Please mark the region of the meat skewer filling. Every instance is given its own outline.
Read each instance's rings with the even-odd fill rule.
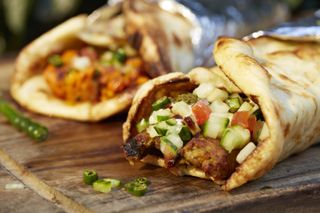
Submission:
[[[97,102],[109,99],[114,97],[125,90],[140,85],[148,80],[149,78],[144,71],[144,65],[142,59],[131,47],[127,46],[121,47],[115,50],[104,50],[100,48],[94,48],[90,46],[86,46],[76,49],[67,49],[59,53],[50,55],[47,59],[47,64],[44,72],[44,76],[53,94],[57,97],[64,100],[68,103],[73,104],[81,102]]]
[[[226,180],[234,171],[236,166],[242,163],[254,150],[259,142],[265,140],[269,135],[268,129],[258,105],[252,100],[242,94],[228,92],[223,88],[217,88],[214,84],[208,83],[202,83],[192,91],[172,97],[165,96],[155,101],[152,105],[152,110],[151,114],[138,121],[136,128],[137,135],[130,139],[124,146],[124,150],[128,159],[140,159],[151,153],[164,159],[166,167],[172,169],[181,165],[190,165],[205,172],[206,175],[217,180]]]

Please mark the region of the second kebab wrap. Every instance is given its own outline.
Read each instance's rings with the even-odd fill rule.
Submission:
[[[271,169],[276,163],[292,154],[302,151],[316,142],[319,136],[320,73],[320,45],[315,42],[286,41],[268,37],[262,37],[248,41],[244,41],[230,38],[221,38],[216,42],[214,54],[218,67],[212,69],[196,68],[186,75],[179,73],[169,74],[155,79],[147,83],[140,89],[135,97],[126,122],[123,127],[124,151],[128,160],[133,162],[138,160],[168,168],[171,172],[177,175],[189,175],[212,180],[217,183],[222,185],[224,190],[230,190],[261,176]]]
[[[141,0],[134,1],[126,1],[101,8],[90,15],[79,15],[68,20],[44,34],[31,43],[20,52],[15,65],[15,73],[12,80],[11,93],[15,100],[29,110],[46,115],[84,121],[97,121],[111,116],[126,109],[130,106],[133,96],[139,86],[147,80],[172,71],[187,71],[194,66],[194,55],[191,40],[191,31],[194,27],[192,21],[178,13],[171,13],[160,8],[157,2],[151,3]]]

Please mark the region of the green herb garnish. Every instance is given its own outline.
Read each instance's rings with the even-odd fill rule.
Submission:
[[[191,93],[186,93],[178,95],[175,99],[176,102],[182,101],[190,105],[191,105],[197,102],[198,101],[198,97],[195,95]]]

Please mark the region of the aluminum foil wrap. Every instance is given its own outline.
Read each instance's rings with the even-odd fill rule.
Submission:
[[[253,33],[243,38],[246,40],[263,36],[269,36],[287,40],[310,41],[315,41],[320,42],[320,10],[319,10],[315,12],[313,16],[294,22],[290,22],[284,23],[276,27],[269,30],[261,30]]]
[[[239,37],[240,38],[259,29],[265,29],[269,27],[285,21],[288,16],[288,11],[286,6],[275,0],[258,1],[254,0],[167,0],[143,0],[151,3],[149,4],[156,4],[161,8],[166,11],[180,15],[191,22],[193,27],[190,30],[190,38],[192,43],[194,58],[193,67],[200,66],[212,66],[214,63],[212,57],[213,44],[218,37],[223,35]],[[104,31],[101,27],[103,23],[107,22],[110,14],[104,15],[104,8],[100,8],[89,16],[90,20],[87,31],[87,35],[97,34],[95,41],[104,41],[103,35]],[[127,0],[109,0],[107,7],[118,5]],[[117,32],[120,34],[124,32]]]

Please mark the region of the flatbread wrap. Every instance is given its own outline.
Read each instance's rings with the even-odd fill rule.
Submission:
[[[109,6],[101,8],[89,16],[81,15],[70,19],[44,34],[31,43],[21,51],[17,59],[11,89],[11,94],[18,103],[29,110],[46,115],[84,121],[97,121],[109,117],[128,108],[138,87],[149,79],[175,70],[183,71],[180,66],[170,63],[170,60],[161,60],[169,57],[169,53],[182,49],[181,56],[193,59],[191,41],[178,46],[168,39],[165,44],[157,39],[150,36],[148,26],[141,26],[126,15],[131,13],[131,6],[147,4],[143,1],[125,1]],[[181,27],[185,29],[192,26],[188,21],[177,15],[168,15],[167,21],[172,21],[184,19],[177,28]],[[179,40],[190,40],[190,35],[182,31],[174,34]],[[151,6],[153,11],[149,18],[165,12],[155,4]],[[162,51],[162,46],[171,47],[170,51]],[[163,26],[157,28],[158,32],[164,31]],[[171,37],[170,32],[163,37]]]
[[[215,43],[214,57],[218,66],[210,69],[196,68],[186,75],[181,73],[172,73],[152,80],[145,84],[137,93],[129,112],[127,120],[123,126],[123,150],[128,160],[133,163],[137,160],[167,168],[171,172],[177,175],[189,175],[202,178],[211,179],[225,190],[231,190],[259,177],[274,167],[276,163],[295,153],[302,151],[316,142],[319,137],[319,115],[318,107],[320,103],[319,90],[319,71],[320,47],[318,43],[287,41],[266,37],[246,41],[229,38],[221,38]]]

